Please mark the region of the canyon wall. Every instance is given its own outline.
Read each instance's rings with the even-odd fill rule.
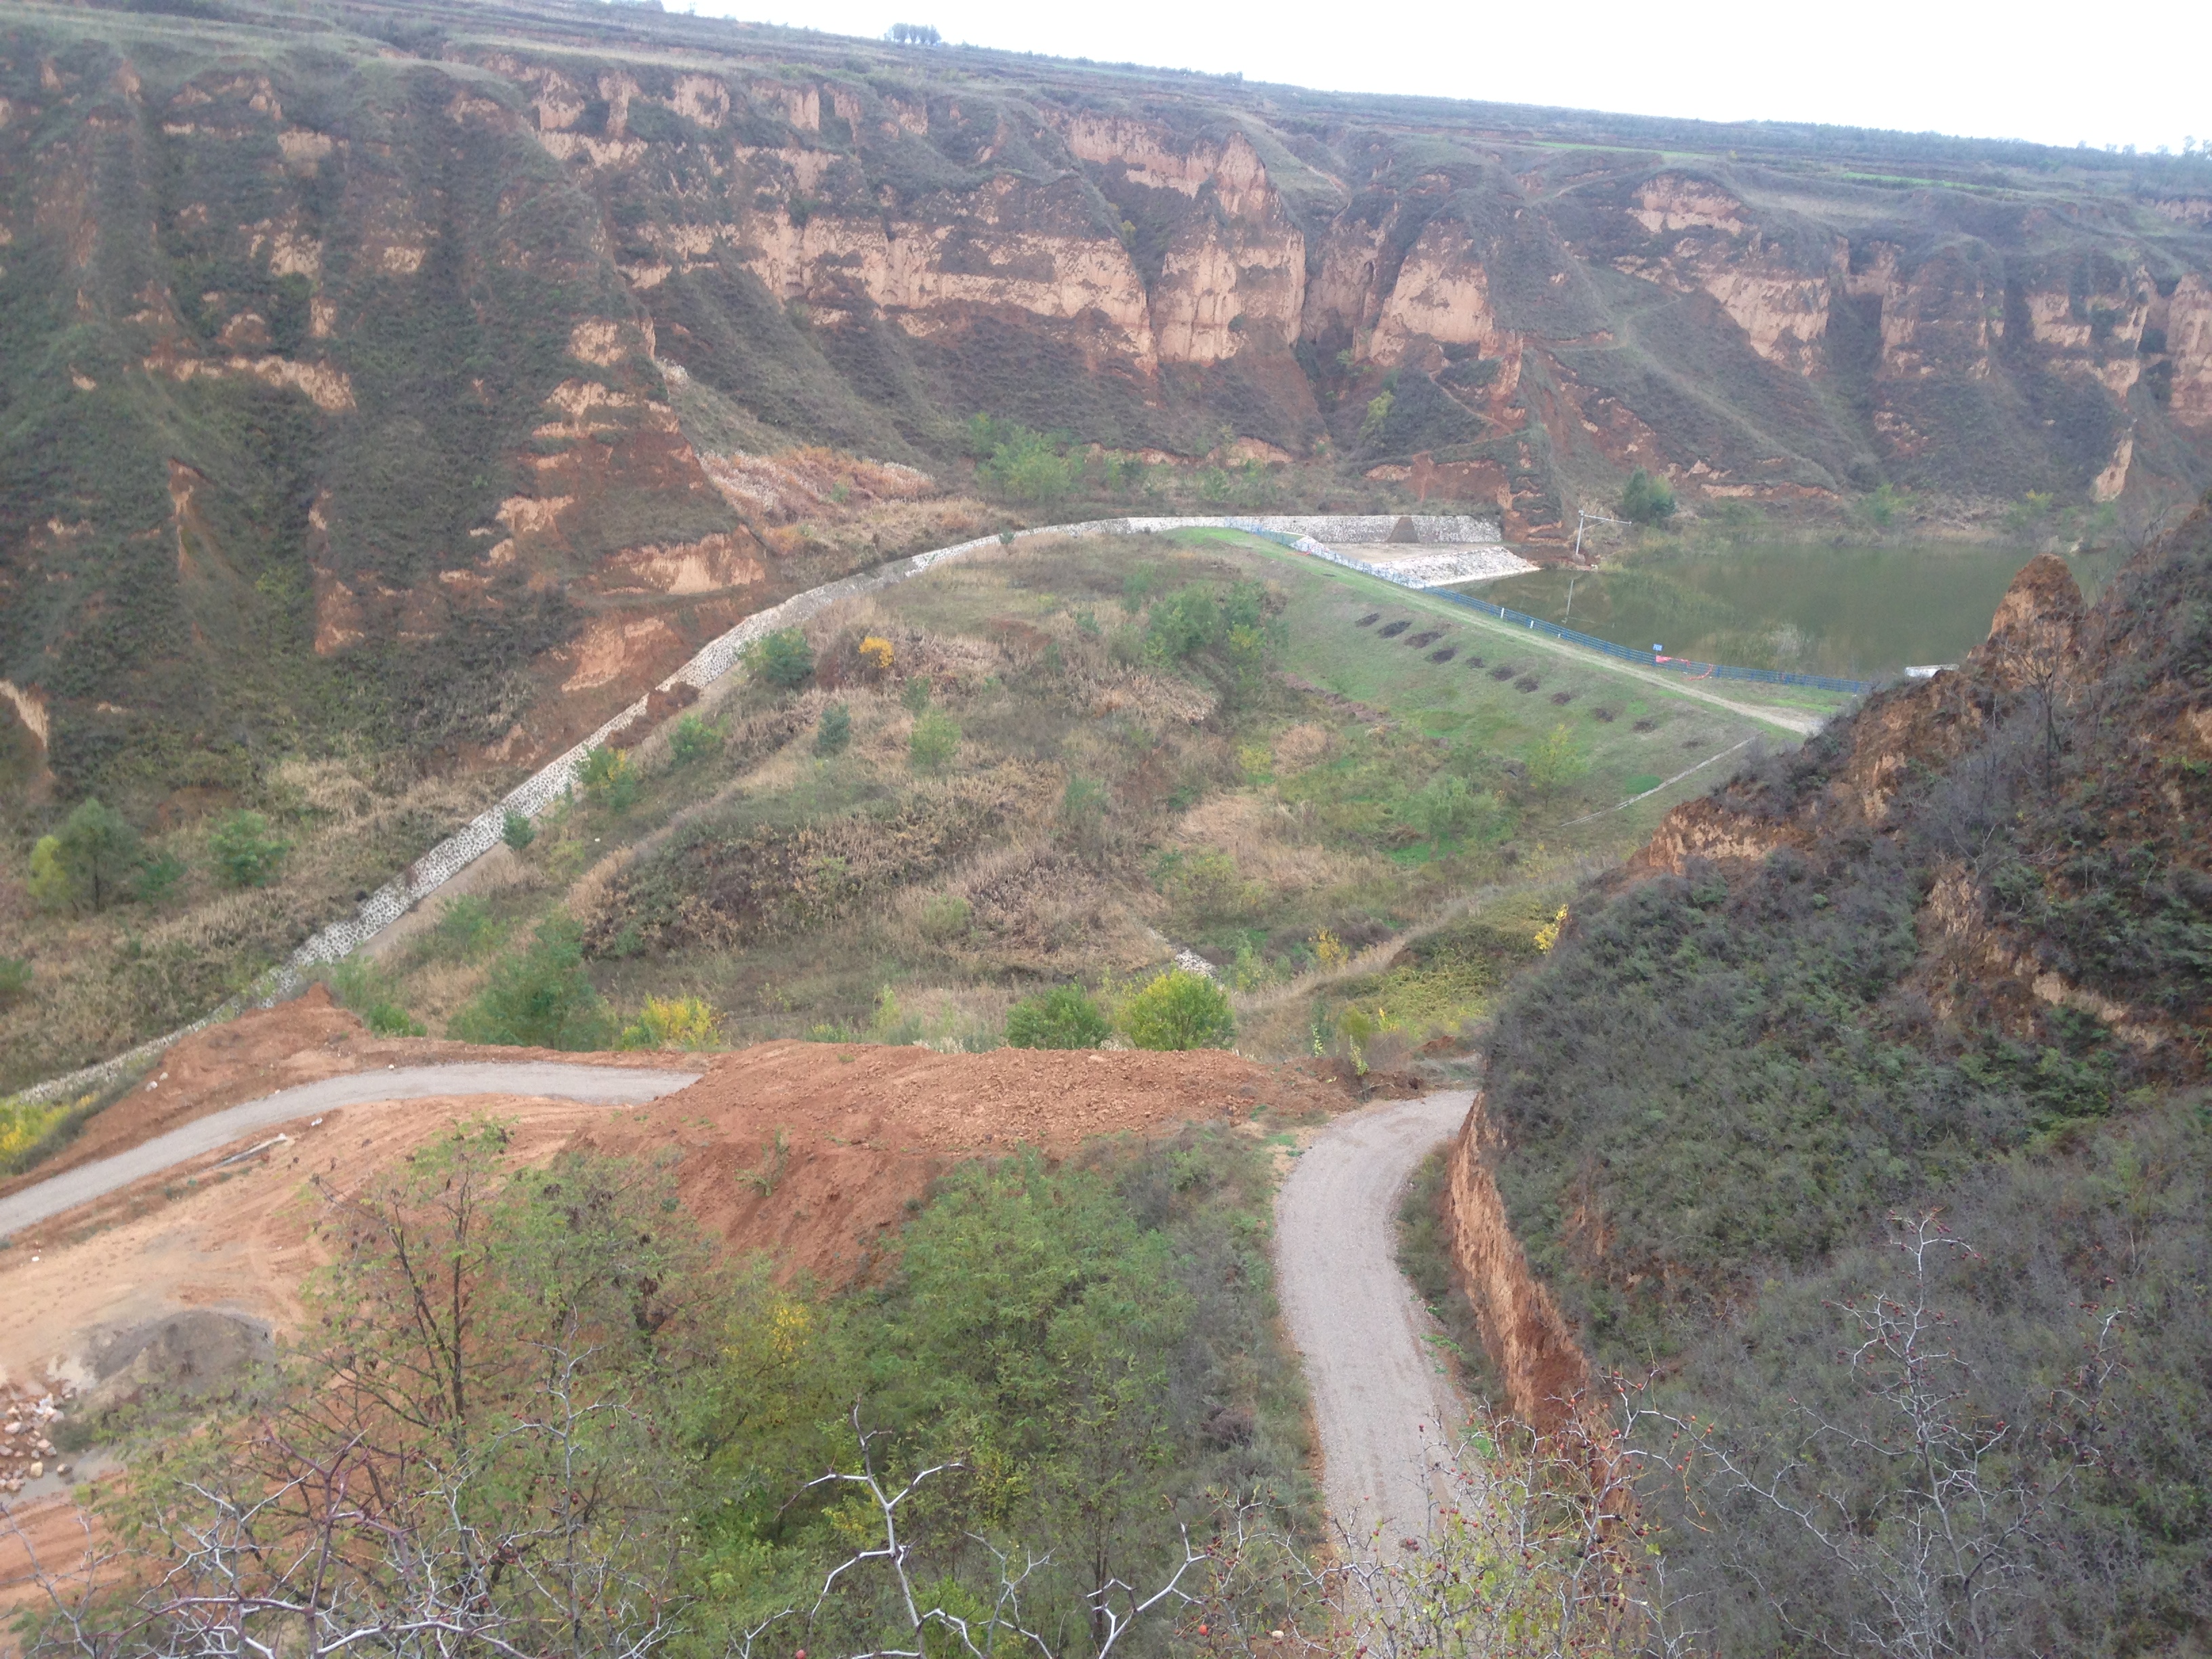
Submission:
[[[120,769],[179,780],[241,726],[374,716],[386,739],[465,765],[542,757],[741,616],[829,573],[791,560],[862,483],[841,476],[803,514],[763,514],[756,483],[801,451],[904,468],[902,501],[966,476],[970,416],[1009,418],[1188,477],[1290,467],[1302,507],[1468,509],[1540,543],[1642,466],[1669,477],[1693,511],[1742,501],[1840,504],[1886,483],[1967,503],[2039,493],[2146,515],[2212,483],[2212,222],[2195,187],[2061,154],[1859,135],[1888,161],[1747,135],[1551,133],[1528,112],[1357,100],[954,51],[936,54],[559,0],[471,4],[196,0],[222,12],[220,33],[120,7],[18,17],[0,28],[0,673],[40,700],[43,750],[70,790]]]

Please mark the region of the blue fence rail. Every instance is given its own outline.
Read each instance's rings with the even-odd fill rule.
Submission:
[[[1625,646],[1583,633],[1447,588],[1425,588],[1416,590],[1480,612],[1512,626],[1638,665],[1679,672],[1690,678],[1735,680],[1802,687],[1859,696],[1875,689],[1872,681],[1690,661]],[[1396,572],[1347,556],[1304,537],[1232,521],[1234,526],[1291,549],[1367,574],[1399,586],[1410,586]]]

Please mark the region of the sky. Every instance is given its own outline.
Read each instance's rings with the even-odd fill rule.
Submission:
[[[2181,149],[2190,137],[2212,143],[2212,6],[2201,0],[2136,0],[2112,9],[2039,2],[1966,4],[1956,0],[1856,0],[1848,7],[1797,0],[1586,0],[1509,7],[1405,0],[1391,4],[1193,4],[1190,0],[1116,0],[1111,4],[1027,0],[663,0],[666,8],[878,38],[896,21],[935,26],[948,42],[1212,72],[1330,90],[1427,94],[1699,118],[1805,120],[2072,145]]]

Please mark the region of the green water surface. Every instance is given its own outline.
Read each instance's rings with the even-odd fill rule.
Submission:
[[[1751,545],[1638,556],[1593,573],[1552,568],[1462,588],[1474,596],[1621,644],[1704,661],[1863,678],[1892,674],[1907,665],[1954,662],[1985,635],[2002,594],[2033,550],[1974,544],[1937,544],[1915,546]],[[2118,551],[2075,555],[2067,561],[2088,593],[2125,557]]]

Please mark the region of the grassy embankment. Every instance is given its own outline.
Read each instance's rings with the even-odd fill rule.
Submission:
[[[693,712],[678,756],[664,732],[625,761],[625,783],[585,792],[520,855],[503,852],[384,947],[374,995],[445,1026],[556,912],[581,924],[588,976],[618,1012],[654,996],[696,995],[721,1012],[720,1041],[825,1032],[978,1048],[997,1043],[1009,1004],[1039,986],[1079,981],[1115,1000],[1183,945],[1208,955],[1236,992],[1245,1050],[1282,1058],[1322,1049],[1379,1065],[1428,1040],[1449,1050],[1579,877],[1639,842],[1668,805],[1721,773],[1713,766],[1626,807],[1620,803],[1702,762],[1794,735],[1759,716],[1574,653],[1544,648],[1453,607],[1234,536],[1199,532],[1139,548],[1123,542],[1030,544],[942,569],[811,623],[812,680],[790,690],[735,676]],[[1239,662],[1232,642],[1177,643],[1188,607],[1235,606],[1240,591],[1255,605],[1266,640]],[[850,715],[850,738],[823,754],[822,720],[834,704]],[[957,731],[941,762],[917,759],[915,732]],[[889,668],[871,668],[858,649],[871,636],[890,643]]]

